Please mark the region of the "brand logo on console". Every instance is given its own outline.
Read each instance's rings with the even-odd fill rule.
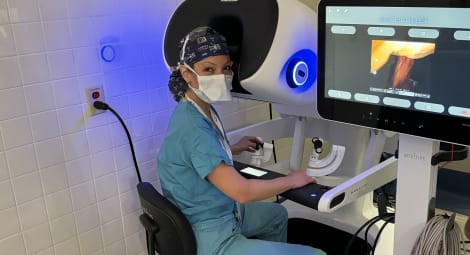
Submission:
[[[404,157],[408,159],[423,161],[425,161],[425,156],[421,155],[417,153],[404,153]]]

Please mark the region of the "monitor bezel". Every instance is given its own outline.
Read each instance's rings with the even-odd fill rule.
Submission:
[[[318,6],[318,66],[317,89],[317,110],[321,117],[330,120],[377,129],[392,131],[431,139],[469,146],[470,140],[470,118],[459,117],[397,108],[381,105],[375,105],[351,101],[346,101],[325,97],[325,48],[326,6],[357,6],[388,7],[431,7],[454,8],[470,8],[470,1],[422,1],[418,0],[406,1],[389,1],[357,0],[353,1],[347,0],[322,0]]]

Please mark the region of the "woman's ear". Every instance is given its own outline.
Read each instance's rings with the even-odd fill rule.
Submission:
[[[190,83],[192,79],[192,74],[184,65],[180,65],[179,70],[183,78],[186,82],[186,83]]]

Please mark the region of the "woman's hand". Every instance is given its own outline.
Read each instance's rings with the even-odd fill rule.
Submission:
[[[231,146],[231,151],[233,155],[238,155],[244,151],[253,152],[255,152],[257,147],[261,145],[263,143],[255,137],[253,136],[244,136],[235,144]]]
[[[296,170],[291,172],[287,175],[287,177],[291,185],[291,189],[303,187],[304,186],[311,183],[316,183],[316,179],[310,176],[308,176],[304,170]]]

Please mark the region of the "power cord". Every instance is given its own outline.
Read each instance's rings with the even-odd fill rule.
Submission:
[[[108,110],[114,114],[117,118],[123,127],[126,133],[131,151],[132,156],[139,183],[142,183],[142,180],[136,157],[134,148],[130,133],[128,129],[123,120],[117,112],[107,104],[101,101],[96,101],[92,104],[96,109],[103,110]]]

